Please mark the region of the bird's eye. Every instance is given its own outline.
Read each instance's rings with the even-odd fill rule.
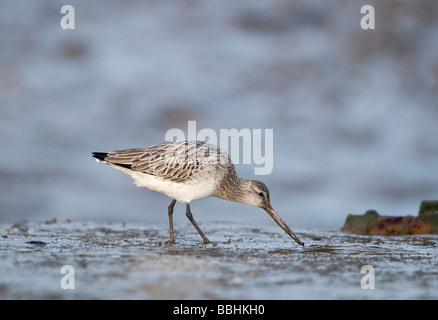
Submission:
[[[260,196],[264,196],[263,192],[259,192],[258,195]]]

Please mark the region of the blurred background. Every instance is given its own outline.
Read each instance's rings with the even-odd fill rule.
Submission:
[[[167,225],[167,207],[171,200],[165,196],[134,185],[129,176],[95,162],[90,152],[149,146],[162,142],[167,130],[177,127],[187,132],[187,120],[197,120],[197,129],[274,129],[274,166],[271,175],[253,177],[254,165],[237,165],[238,174],[247,178],[257,178],[269,185],[273,207],[294,230],[302,228],[340,229],[348,213],[361,214],[371,208],[384,215],[416,215],[421,201],[438,197],[438,2],[429,0],[329,1],[181,0],[108,0],[104,1],[2,0],[0,15],[0,223],[50,220],[138,222]],[[255,224],[274,223],[263,210],[214,198],[193,202],[192,211],[197,222],[224,221]],[[360,9],[364,4],[375,6],[376,30],[362,30]],[[75,30],[62,30],[60,8],[67,3],[75,8]],[[175,226],[188,223],[183,205],[176,205]]]

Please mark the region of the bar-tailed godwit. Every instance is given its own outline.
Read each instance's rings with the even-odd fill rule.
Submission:
[[[191,201],[213,196],[230,201],[239,202],[264,209],[286,233],[300,245],[304,245],[274,210],[271,205],[269,191],[265,184],[260,181],[244,179],[237,176],[234,165],[226,152],[217,146],[198,141],[179,141],[175,142],[166,142],[145,148],[139,148],[108,152],[93,152],[93,156],[100,162],[130,175],[138,186],[145,187],[164,194],[173,199],[168,208],[170,238],[166,243],[175,244],[175,239],[173,228],[173,209],[177,200],[186,204],[186,216],[201,236],[205,244],[210,243],[193,218],[190,208]]]

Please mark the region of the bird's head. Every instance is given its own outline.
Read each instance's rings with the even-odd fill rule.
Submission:
[[[240,202],[244,203],[248,205],[255,206],[264,209],[284,231],[300,245],[304,246],[304,243],[300,241],[290,228],[286,224],[275,211],[272,207],[270,200],[270,195],[269,190],[266,185],[262,182],[257,180],[246,180],[242,179],[241,184],[242,195]]]
[[[243,180],[241,188],[242,192],[242,197],[241,202],[249,205],[258,207],[263,208],[270,206],[270,195],[269,190],[266,185],[262,182],[257,180]]]

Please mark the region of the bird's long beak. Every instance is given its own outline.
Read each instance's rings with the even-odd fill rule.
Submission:
[[[304,246],[304,243],[300,241],[296,235],[294,233],[286,224],[274,210],[272,207],[273,206],[267,205],[269,206],[264,207],[265,210],[275,221],[286,233],[300,245]]]

